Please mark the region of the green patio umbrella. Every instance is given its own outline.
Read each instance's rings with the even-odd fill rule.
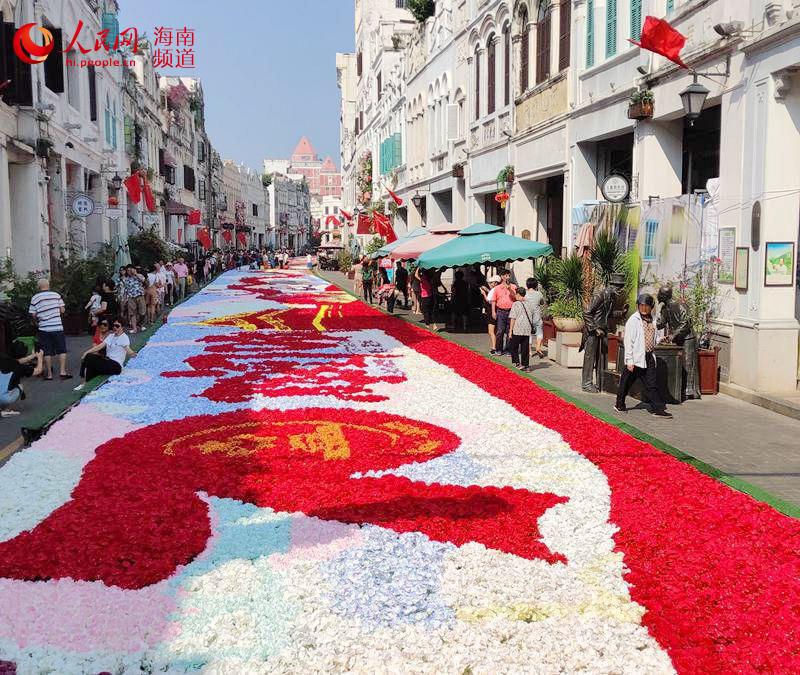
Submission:
[[[499,226],[483,223],[472,225],[459,231],[457,237],[423,253],[418,259],[419,267],[437,269],[475,264],[485,264],[530,259],[553,254],[553,249],[550,245],[505,234]]]
[[[371,258],[374,259],[385,257],[393,250],[404,243],[412,239],[427,233],[426,229],[422,227],[417,227],[393,242],[382,247],[371,254]]]

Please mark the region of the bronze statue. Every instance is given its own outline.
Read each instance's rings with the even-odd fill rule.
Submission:
[[[612,274],[609,286],[601,288],[584,311],[584,331],[580,350],[584,351],[584,356],[582,374],[582,390],[591,393],[598,393],[602,387],[602,372],[606,365],[607,353],[607,338],[609,319],[612,315],[623,315],[627,313],[627,307],[622,311],[614,312],[614,305],[625,285],[625,279],[623,274]],[[597,385],[593,381],[593,375],[596,371]]]
[[[674,344],[683,348],[685,377],[685,395],[687,399],[700,398],[699,375],[699,368],[697,350],[697,340],[691,326],[686,308],[683,304],[673,299],[672,286],[664,285],[658,291],[658,300],[661,305],[657,325],[658,329],[665,331],[665,342]]]

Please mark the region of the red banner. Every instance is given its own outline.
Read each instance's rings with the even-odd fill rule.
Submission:
[[[155,212],[156,209],[154,197],[149,183],[144,175],[142,175],[141,179],[143,187],[144,195],[145,206],[149,212]]]
[[[353,217],[352,214],[340,208],[340,212],[343,217],[347,220],[352,220]]]
[[[211,249],[212,245],[211,239],[208,228],[202,228],[198,230],[197,237],[198,240],[205,249]]]
[[[232,239],[232,232],[229,230],[225,229],[222,233],[223,238],[227,243],[231,243]]]
[[[140,178],[138,174],[134,174],[125,179],[124,182],[128,195],[129,202],[137,205],[141,201],[142,193]]]
[[[356,233],[360,235],[367,235],[372,233],[372,225],[371,220],[368,214],[364,213],[358,213],[358,220],[357,229]]]
[[[403,203],[404,203],[402,199],[395,193],[390,189],[387,186],[387,189],[388,193],[398,207],[402,207]]]
[[[373,216],[373,221],[375,225],[375,230],[382,238],[386,240],[387,244],[396,241],[397,237],[392,226],[389,216],[374,211]]]
[[[191,225],[201,225],[201,211],[198,209],[189,212],[187,219],[187,223]]]
[[[237,232],[237,240],[243,247],[247,247],[247,234],[243,232],[239,232],[238,234]]]
[[[331,225],[339,226],[341,225],[341,221],[334,215],[328,215],[325,221],[326,226]]]

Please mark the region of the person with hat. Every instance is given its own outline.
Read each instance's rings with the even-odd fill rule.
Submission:
[[[637,299],[638,310],[627,320],[625,328],[624,345],[625,367],[622,372],[614,408],[618,412],[627,412],[625,400],[632,385],[638,379],[643,379],[646,397],[650,404],[650,413],[655,416],[672,420],[672,415],[666,411],[666,405],[658,390],[657,377],[657,364],[654,352],[656,344],[656,328],[652,314],[655,301],[652,295],[643,292]]]
[[[600,291],[594,296],[588,308],[584,310],[584,333],[579,351],[584,351],[584,356],[582,374],[582,390],[591,393],[599,393],[601,384],[601,372],[598,373],[598,382],[596,386],[593,381],[593,375],[596,370],[602,371],[604,364],[604,356],[607,352],[605,345],[605,339],[608,332],[609,319],[612,315],[614,305],[625,285],[625,278],[624,274],[615,273],[611,275],[609,286],[602,287]],[[627,312],[627,306],[617,314],[623,317]]]

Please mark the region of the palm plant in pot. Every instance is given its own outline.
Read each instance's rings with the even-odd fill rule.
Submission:
[[[554,272],[556,299],[550,306],[550,311],[555,325],[558,330],[564,332],[578,332],[583,330],[584,324],[583,315],[584,309],[582,299],[584,288],[584,274],[583,261],[581,257],[574,253],[556,262]]]

